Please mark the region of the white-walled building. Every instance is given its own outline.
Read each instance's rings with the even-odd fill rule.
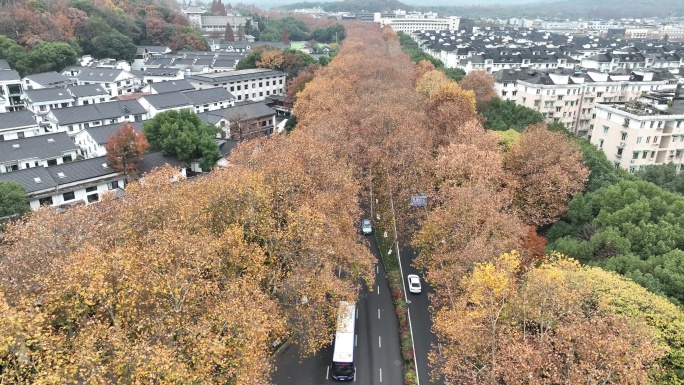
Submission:
[[[105,146],[108,142],[110,137],[122,128],[125,122],[121,123],[117,123],[87,128],[81,131],[75,135],[73,140],[79,148],[81,155],[87,159],[105,156],[107,153]],[[129,122],[137,132],[142,132],[143,121],[136,122]]]
[[[21,99],[22,89],[22,81],[17,71],[9,69],[0,69],[0,113],[18,111],[24,109],[24,105]]]
[[[66,133],[56,133],[29,137],[0,142],[0,173],[11,172],[36,167],[45,167],[54,166],[75,160],[78,154],[78,148]]]
[[[374,13],[374,22],[378,23],[382,26],[389,26],[396,32],[402,32],[409,35],[415,31],[420,30],[459,30],[460,17],[455,16],[451,16],[447,18],[439,18],[434,14],[415,14],[395,15],[395,17],[384,18],[381,13]]]
[[[223,87],[236,97],[236,101],[263,101],[267,97],[271,95],[284,95],[286,84],[286,75],[284,72],[270,69],[249,69],[219,73],[214,73],[193,75],[185,78],[197,89],[203,89],[217,87]]]
[[[47,133],[46,132],[45,128],[39,126],[31,112],[26,110],[21,110],[19,111],[3,113],[0,117],[0,141],[24,138]]]
[[[642,104],[627,104],[623,103],[601,104],[596,106],[596,118],[590,141],[605,153],[607,157],[616,167],[620,167],[633,173],[649,165],[658,165],[672,163],[676,165],[679,172],[684,171],[684,102],[678,101],[671,108],[662,110],[654,106]]]
[[[46,117],[50,124],[50,132],[66,132],[72,137],[82,130],[86,128],[128,121],[130,122],[146,120],[147,116],[147,110],[136,100],[119,100],[110,102],[56,109],[50,111]]]

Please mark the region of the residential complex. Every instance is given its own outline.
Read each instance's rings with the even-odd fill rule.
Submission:
[[[145,47],[141,49],[140,70],[133,70],[129,63],[83,57],[80,65],[69,66],[62,71],[34,74],[23,78],[0,59],[0,181],[15,181],[25,187],[32,210],[44,205],[62,207],[98,202],[106,192],[122,195],[129,176],[109,165],[106,146],[110,137],[127,122],[139,133],[144,122],[165,111],[187,109],[197,113],[202,120],[221,129],[216,139],[220,154],[226,155],[234,146],[229,139],[272,134],[276,126],[276,110],[270,107],[284,96],[286,74],[280,71],[261,69],[234,71],[235,64],[251,47],[239,46],[242,51],[220,52],[183,51],[171,54],[165,47]],[[203,172],[196,161],[189,164],[155,153],[145,154],[140,166],[140,174],[169,163],[180,170],[180,174],[185,175],[186,171]],[[222,160],[217,164],[225,165],[226,161]]]

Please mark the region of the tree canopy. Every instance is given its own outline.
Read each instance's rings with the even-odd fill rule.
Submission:
[[[105,145],[107,153],[107,158],[109,163],[113,168],[127,172],[136,172],[140,161],[143,160],[144,155],[149,147],[149,144],[144,134],[137,132],[131,124],[126,122],[110,137]]]
[[[27,194],[25,188],[19,183],[12,181],[0,181],[0,218],[5,217],[24,214],[30,210]]]
[[[514,101],[503,100],[498,97],[493,97],[490,101],[488,106],[479,112],[485,117],[484,128],[496,131],[505,131],[512,129],[519,132],[523,132],[528,125],[536,124],[543,121],[542,115],[538,112],[524,106],[516,104]]]
[[[173,155],[186,162],[198,161],[203,170],[208,171],[212,169],[220,156],[217,143],[213,138],[220,132],[220,128],[203,122],[195,113],[187,109],[178,111],[173,110],[160,113],[143,124],[143,131],[150,145],[149,149],[153,151],[160,150],[166,155]]]

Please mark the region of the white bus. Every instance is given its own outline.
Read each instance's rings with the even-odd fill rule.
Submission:
[[[335,337],[333,358],[331,366],[331,372],[333,379],[345,381],[348,380],[353,380],[355,375],[354,356],[355,325],[356,315],[356,308],[355,303],[341,301],[339,306],[337,322],[337,328]]]

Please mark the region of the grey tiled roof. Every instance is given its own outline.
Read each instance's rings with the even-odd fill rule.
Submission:
[[[109,92],[102,86],[98,84],[89,84],[87,85],[74,85],[68,87],[69,92],[75,97],[100,96],[104,96],[109,95]]]
[[[34,103],[48,102],[57,101],[73,101],[71,94],[64,88],[59,87],[57,88],[49,88],[29,90],[24,91],[27,99]]]
[[[119,75],[125,71],[119,69],[103,68],[85,68],[78,76],[79,81],[111,82],[116,80]]]
[[[156,94],[146,95],[142,97],[156,109],[165,109],[178,107],[185,106],[189,107],[193,105],[192,101],[181,92],[177,91],[178,92],[169,92],[160,94]]]
[[[110,166],[103,166],[107,164],[107,160],[106,156],[71,162],[45,168],[56,183],[62,185],[89,179],[108,176],[108,175],[117,174],[118,172]]]
[[[143,71],[142,70],[143,75],[152,76],[178,76],[180,70],[176,68],[173,68],[164,67],[160,68],[148,68]]]
[[[268,106],[262,102],[248,102],[244,103],[235,104],[235,106],[224,109],[224,116],[234,116],[239,115],[244,117],[244,119],[250,119],[259,118],[276,114],[275,113],[275,110]]]
[[[32,168],[0,174],[0,181],[14,181],[25,187],[27,193],[29,194],[44,190],[53,189],[57,187],[57,183],[52,178],[45,167],[36,167]],[[39,182],[35,181],[37,177]]]
[[[38,126],[35,119],[33,114],[27,110],[21,110],[23,111],[12,112],[8,112],[0,114],[0,130],[10,129],[15,128],[21,128],[25,127]]]
[[[0,71],[0,81],[9,81],[13,80],[20,81],[21,79],[17,71],[9,69],[3,69],[1,70]]]
[[[183,93],[190,101],[191,99],[193,105],[199,105],[223,101],[227,101],[234,100],[235,96],[228,91],[222,87],[215,87],[217,88],[212,88],[200,90],[184,91]]]
[[[122,127],[124,123],[114,123],[116,124],[102,125],[104,126],[91,127],[84,130],[90,135],[97,144],[103,145],[107,143],[109,138]],[[129,122],[134,128],[137,132],[142,132],[142,128],[143,122],[141,121],[139,122]]]
[[[199,74],[186,77],[190,82],[194,81],[206,83],[222,83],[247,79],[254,79],[267,76],[284,76],[285,74],[281,71],[266,69],[249,69],[245,70],[241,70],[219,73]]]
[[[11,68],[7,60],[5,59],[0,59],[0,70],[10,70]]]
[[[161,151],[147,153],[143,156],[143,160],[139,164],[139,168],[138,170],[141,175],[149,172],[153,170],[158,167],[162,167],[166,164],[178,168],[186,168],[189,166],[186,162],[178,160],[176,157],[168,156],[164,156]]]
[[[152,83],[150,84],[150,88],[160,94],[167,92],[180,91],[193,90],[195,89],[190,82],[184,79],[179,80],[167,81]]]
[[[0,163],[34,158],[41,159],[49,159],[61,156],[65,153],[70,151],[74,151],[78,149],[68,134],[64,132],[42,135],[0,142]]]
[[[29,75],[25,77],[25,78],[33,81],[46,87],[51,87],[57,85],[65,84],[70,83],[70,79],[63,75],[54,71],[48,72]]]
[[[59,125],[65,125],[107,119],[116,118],[128,115],[141,115],[147,112],[143,106],[136,100],[119,100],[109,102],[64,108],[54,109],[49,112],[54,115]]]

